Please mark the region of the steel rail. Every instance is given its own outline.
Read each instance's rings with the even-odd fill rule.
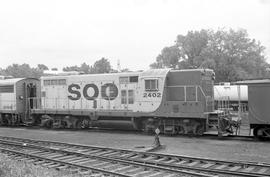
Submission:
[[[53,162],[70,166],[79,168],[78,170],[82,169],[87,170],[92,170],[92,171],[101,173],[109,175],[114,175],[124,177],[132,177],[132,175],[127,175],[110,171],[108,171],[98,168],[88,167],[71,163],[60,161],[59,161],[52,159],[47,158],[33,155],[29,154],[26,154],[18,151],[6,149],[0,147],[0,151],[3,152],[13,153],[17,155],[17,154],[25,157],[39,159],[46,161],[50,161]]]
[[[173,164],[162,163],[162,162],[149,161],[141,159],[132,158],[130,163],[134,165],[140,165],[141,163],[145,164],[146,167],[166,167],[176,169],[182,169],[194,171],[199,171],[208,172],[206,173],[233,175],[248,177],[261,177],[266,175],[264,174],[260,174],[250,173],[231,171],[219,169],[206,169],[198,167],[192,166],[191,167],[187,166],[180,166]],[[114,156],[113,158],[105,157],[98,155],[92,155],[86,154],[86,155],[82,153],[54,148],[49,148],[51,147],[46,148],[34,145],[35,144],[29,144],[27,146],[29,147],[33,147],[42,149],[46,150],[49,149],[53,151],[58,151],[63,152],[69,154],[83,155],[87,157],[96,158],[100,158],[104,160],[107,160],[116,161],[117,158],[120,162],[127,163],[127,157],[123,158],[124,157]],[[265,166],[267,165],[257,164],[252,164],[252,166],[266,167]],[[141,154],[131,154],[130,156],[142,155],[145,153]],[[166,157],[171,158],[171,156],[166,155],[162,157]],[[211,162],[215,162],[216,164],[216,161],[211,159]],[[221,162],[229,164],[228,162],[224,161]],[[203,159],[197,158],[195,159],[197,160],[201,160]],[[245,165],[242,162],[241,166]],[[202,173],[197,175],[202,176]],[[187,160],[191,160],[190,158]],[[266,166],[270,167],[269,165]],[[221,163],[220,160],[219,163]],[[235,163],[238,164],[240,163]],[[171,169],[166,169],[169,170]]]
[[[157,156],[170,158],[171,157],[183,159],[203,161],[207,161],[215,163],[223,163],[230,164],[241,165],[245,166],[250,165],[259,167],[263,167],[265,166],[270,168],[270,164],[268,163],[263,162],[261,163],[249,161],[250,162],[240,161],[231,161],[215,159],[206,158],[198,157],[187,156],[172,154],[157,153],[151,152],[146,152],[133,150],[116,148],[112,148],[99,146],[85,145],[81,144],[60,142],[56,141],[38,140],[24,138],[20,138],[4,136],[0,136],[0,139],[15,139],[16,141],[19,140],[26,143],[29,142],[42,143],[46,143],[51,145],[53,144],[57,146],[59,145],[62,146],[74,147],[83,148],[97,149],[110,150],[115,150],[128,153],[140,154],[145,155],[149,155],[147,156],[153,155]]]
[[[76,155],[79,157],[85,157],[95,159],[99,159],[110,162],[123,163],[121,164],[131,165],[139,167],[139,166],[143,166],[143,168],[147,168],[152,169],[159,170],[172,173],[183,174],[193,176],[209,177],[213,177],[215,175],[210,174],[206,174],[198,172],[195,171],[191,169],[187,170],[179,169],[173,169],[169,167],[161,166],[157,166],[157,165],[138,162],[126,160],[127,159],[121,159],[106,157],[101,156],[84,154],[76,152],[47,147],[39,146],[38,145],[21,143],[16,142],[12,141],[12,142],[8,141],[0,140],[0,144],[4,144],[6,145],[19,147],[36,149],[45,151],[56,152],[63,155]],[[38,158],[41,156],[37,156],[30,154],[32,153],[24,153],[20,152],[20,154],[23,154],[28,157],[33,157]],[[63,162],[59,161],[42,157],[44,160],[51,161],[58,163],[62,163]],[[65,163],[68,165],[75,166],[79,168],[87,168],[89,167],[79,166],[75,165],[77,164]],[[11,151],[15,153],[19,152],[17,151],[11,150],[7,150],[0,147],[0,150],[5,151]],[[107,171],[105,171],[105,173],[110,173]],[[121,175],[126,175],[124,174],[120,174],[121,177]],[[100,172],[100,169],[96,169],[99,170]]]
[[[211,165],[218,164],[226,164],[229,166],[231,165],[245,167],[245,166],[262,167],[270,168],[270,164],[257,164],[254,162],[239,162],[225,161],[209,159],[205,159],[194,157],[181,156],[171,155],[161,154],[151,153],[147,153],[134,151],[118,149],[107,148],[101,147],[97,147],[81,145],[75,144],[77,145],[67,143],[44,141],[31,140],[27,139],[22,139],[10,137],[6,137],[3,139],[9,139],[9,138],[13,139],[20,140],[23,142],[32,142],[49,144],[50,146],[53,144],[57,146],[61,145],[65,146],[63,148],[69,148],[73,147],[78,148],[90,148],[89,150],[91,153],[91,148],[94,149],[100,149],[106,151],[106,150],[123,152],[124,153],[128,153],[129,157],[140,156],[155,156],[160,159],[166,157],[164,158],[172,159],[181,158],[182,161],[186,160],[187,161],[193,160],[194,161],[206,161],[214,163]],[[174,168],[190,170],[194,170],[221,174],[235,175],[242,176],[265,176],[265,174],[257,174],[253,172],[249,174],[245,172],[237,172],[233,171],[233,172],[226,170],[209,169],[201,168],[193,166],[192,167],[186,166],[180,166],[170,163],[171,164],[160,162],[156,162],[155,160],[151,161],[147,160],[143,160],[142,158],[133,158],[130,160],[139,163],[141,163],[153,165],[166,167],[170,168]],[[113,156],[113,159],[126,160],[127,160],[127,157],[123,158],[119,156]],[[51,147],[51,150],[59,150],[60,148]],[[74,153],[74,151],[66,151],[66,153]],[[96,157],[98,156],[92,155],[90,156],[92,157]]]

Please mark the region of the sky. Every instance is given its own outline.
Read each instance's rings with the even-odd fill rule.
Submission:
[[[117,69],[117,64],[119,60],[121,68],[128,68],[131,70],[143,70],[148,69],[150,64],[153,63],[158,55],[164,47],[173,45],[178,34],[186,35],[188,31],[192,30],[211,29],[216,30],[220,28],[237,30],[240,29],[246,29],[250,38],[260,41],[262,45],[266,47],[265,54],[270,64],[270,0],[94,0],[7,0],[0,0],[0,68],[4,68],[14,63],[21,64],[26,63],[35,68],[37,64],[44,64],[50,68],[56,67],[60,70],[66,66],[80,65],[84,62],[90,65],[103,57],[109,59],[113,68]]]

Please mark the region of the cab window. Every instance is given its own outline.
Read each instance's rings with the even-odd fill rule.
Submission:
[[[157,91],[158,89],[158,80],[156,79],[147,79],[149,80],[145,80],[145,90],[148,91]]]

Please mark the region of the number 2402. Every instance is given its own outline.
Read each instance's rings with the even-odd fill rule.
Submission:
[[[161,93],[157,92],[159,93],[143,93],[143,96],[144,98],[149,97],[161,97]]]

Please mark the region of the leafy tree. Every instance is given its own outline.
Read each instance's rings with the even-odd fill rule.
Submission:
[[[80,70],[80,71],[85,72],[83,73],[87,74],[91,73],[92,67],[90,66],[85,63],[83,63],[82,65],[81,63]]]
[[[79,71],[82,69],[76,65],[75,66],[65,67],[64,66],[63,71]]]
[[[39,64],[38,63],[37,68],[43,71],[48,70],[50,69],[45,65],[43,64]]]
[[[183,69],[192,68],[209,68],[214,70],[216,74],[216,82],[233,81],[244,79],[259,78],[266,77],[268,74],[267,69],[269,66],[263,53],[265,48],[258,42],[254,39],[249,38],[246,30],[241,30],[235,31],[231,29],[229,31],[219,30],[215,32],[212,30],[190,31],[185,35],[178,35],[175,44],[170,47],[165,47],[157,57],[155,62],[149,66],[153,68],[162,68],[166,67]]]
[[[174,46],[169,47],[165,47],[162,51],[160,55],[157,56],[157,62],[154,63],[149,66],[152,68],[165,68],[163,67],[177,68],[178,62],[179,64],[180,54],[181,56],[180,51],[178,47],[174,45]]]
[[[109,61],[107,61],[109,60],[105,58],[101,58],[101,59],[95,62],[92,68],[92,73],[107,73],[111,72],[112,68]]]
[[[81,66],[77,66],[77,65],[69,67],[65,67],[64,66],[63,71],[75,71],[82,72],[86,74],[103,73],[118,72],[115,70],[113,70],[108,59],[104,58],[101,58],[101,59],[95,62],[93,66],[89,66],[89,65],[85,63],[81,64]]]
[[[39,78],[43,73],[43,71],[42,71],[37,68],[31,68],[28,64],[24,64],[20,65],[18,64],[15,64],[8,66],[6,69],[2,70],[2,74],[4,75],[8,75],[12,76],[16,78],[21,78],[28,77]]]

